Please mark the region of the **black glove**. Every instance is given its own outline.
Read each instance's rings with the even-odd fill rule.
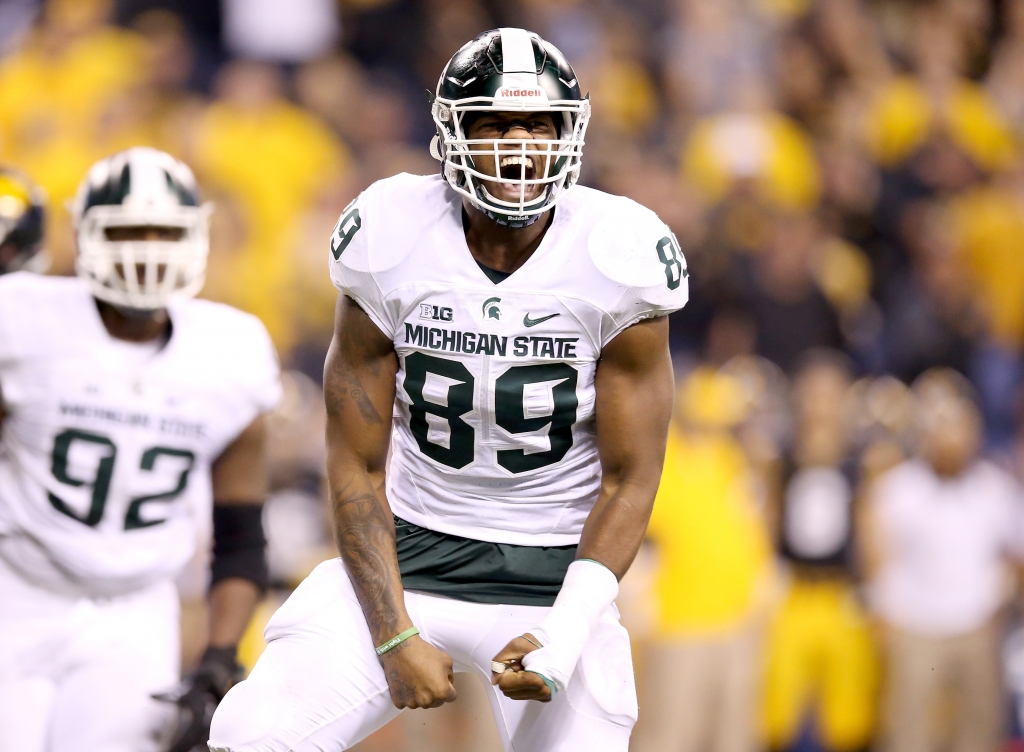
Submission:
[[[192,752],[197,749],[206,752],[212,717],[217,705],[234,683],[241,679],[243,671],[236,661],[236,647],[215,648],[207,648],[196,670],[173,691],[165,694],[154,695],[155,699],[175,703],[179,710],[176,724],[165,752]]]

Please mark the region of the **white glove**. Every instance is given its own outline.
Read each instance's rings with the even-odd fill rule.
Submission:
[[[581,559],[573,562],[569,567],[561,589],[553,607],[538,627],[528,630],[543,647],[524,655],[523,664],[525,669],[536,673],[553,684],[557,692],[565,690],[593,629],[618,594],[618,581],[614,574],[602,564],[590,559]]]

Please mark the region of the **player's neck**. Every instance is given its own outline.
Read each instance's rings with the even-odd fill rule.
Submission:
[[[134,312],[130,315],[107,302],[96,299],[96,305],[102,321],[110,336],[117,339],[133,342],[149,342],[164,338],[168,335],[170,321],[166,309],[160,309],[150,312]]]
[[[551,223],[554,211],[548,211],[532,224],[522,228],[511,228],[494,222],[473,206],[464,206],[463,215],[463,223],[468,247],[476,260],[489,268],[508,273],[514,272],[526,262],[539,246]]]

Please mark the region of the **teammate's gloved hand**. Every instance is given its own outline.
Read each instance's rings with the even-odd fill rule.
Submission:
[[[455,700],[457,695],[453,682],[453,663],[451,657],[418,636],[413,636],[397,647],[383,654],[381,658],[393,703],[398,708],[434,708]]]
[[[505,664],[506,670],[502,673],[492,672],[492,682],[509,698],[515,700],[536,700],[542,702],[549,702],[553,696],[550,688],[541,675],[524,669],[522,662],[525,655],[540,648],[523,636],[512,639],[492,660],[496,664]],[[536,641],[532,634],[527,634],[531,639]]]
[[[230,687],[242,677],[242,669],[236,661],[236,647],[212,648],[207,649],[194,672],[170,693],[154,695],[155,699],[172,702],[178,705],[179,711],[176,726],[171,736],[166,752],[191,752],[195,750],[207,750],[211,720],[215,709]]]

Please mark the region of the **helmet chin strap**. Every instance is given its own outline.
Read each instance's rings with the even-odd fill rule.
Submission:
[[[530,226],[546,213],[540,213],[514,219],[508,216],[497,213],[483,207],[479,207],[484,215],[497,224],[514,229],[520,229]]]
[[[493,211],[488,206],[486,189],[479,183],[476,190],[478,201],[475,205],[480,209],[482,213],[497,224],[514,229],[520,229],[531,225],[548,212],[544,212],[514,217],[501,213]],[[551,189],[550,185],[544,187],[544,193],[531,203],[538,203],[546,199],[548,193]]]

